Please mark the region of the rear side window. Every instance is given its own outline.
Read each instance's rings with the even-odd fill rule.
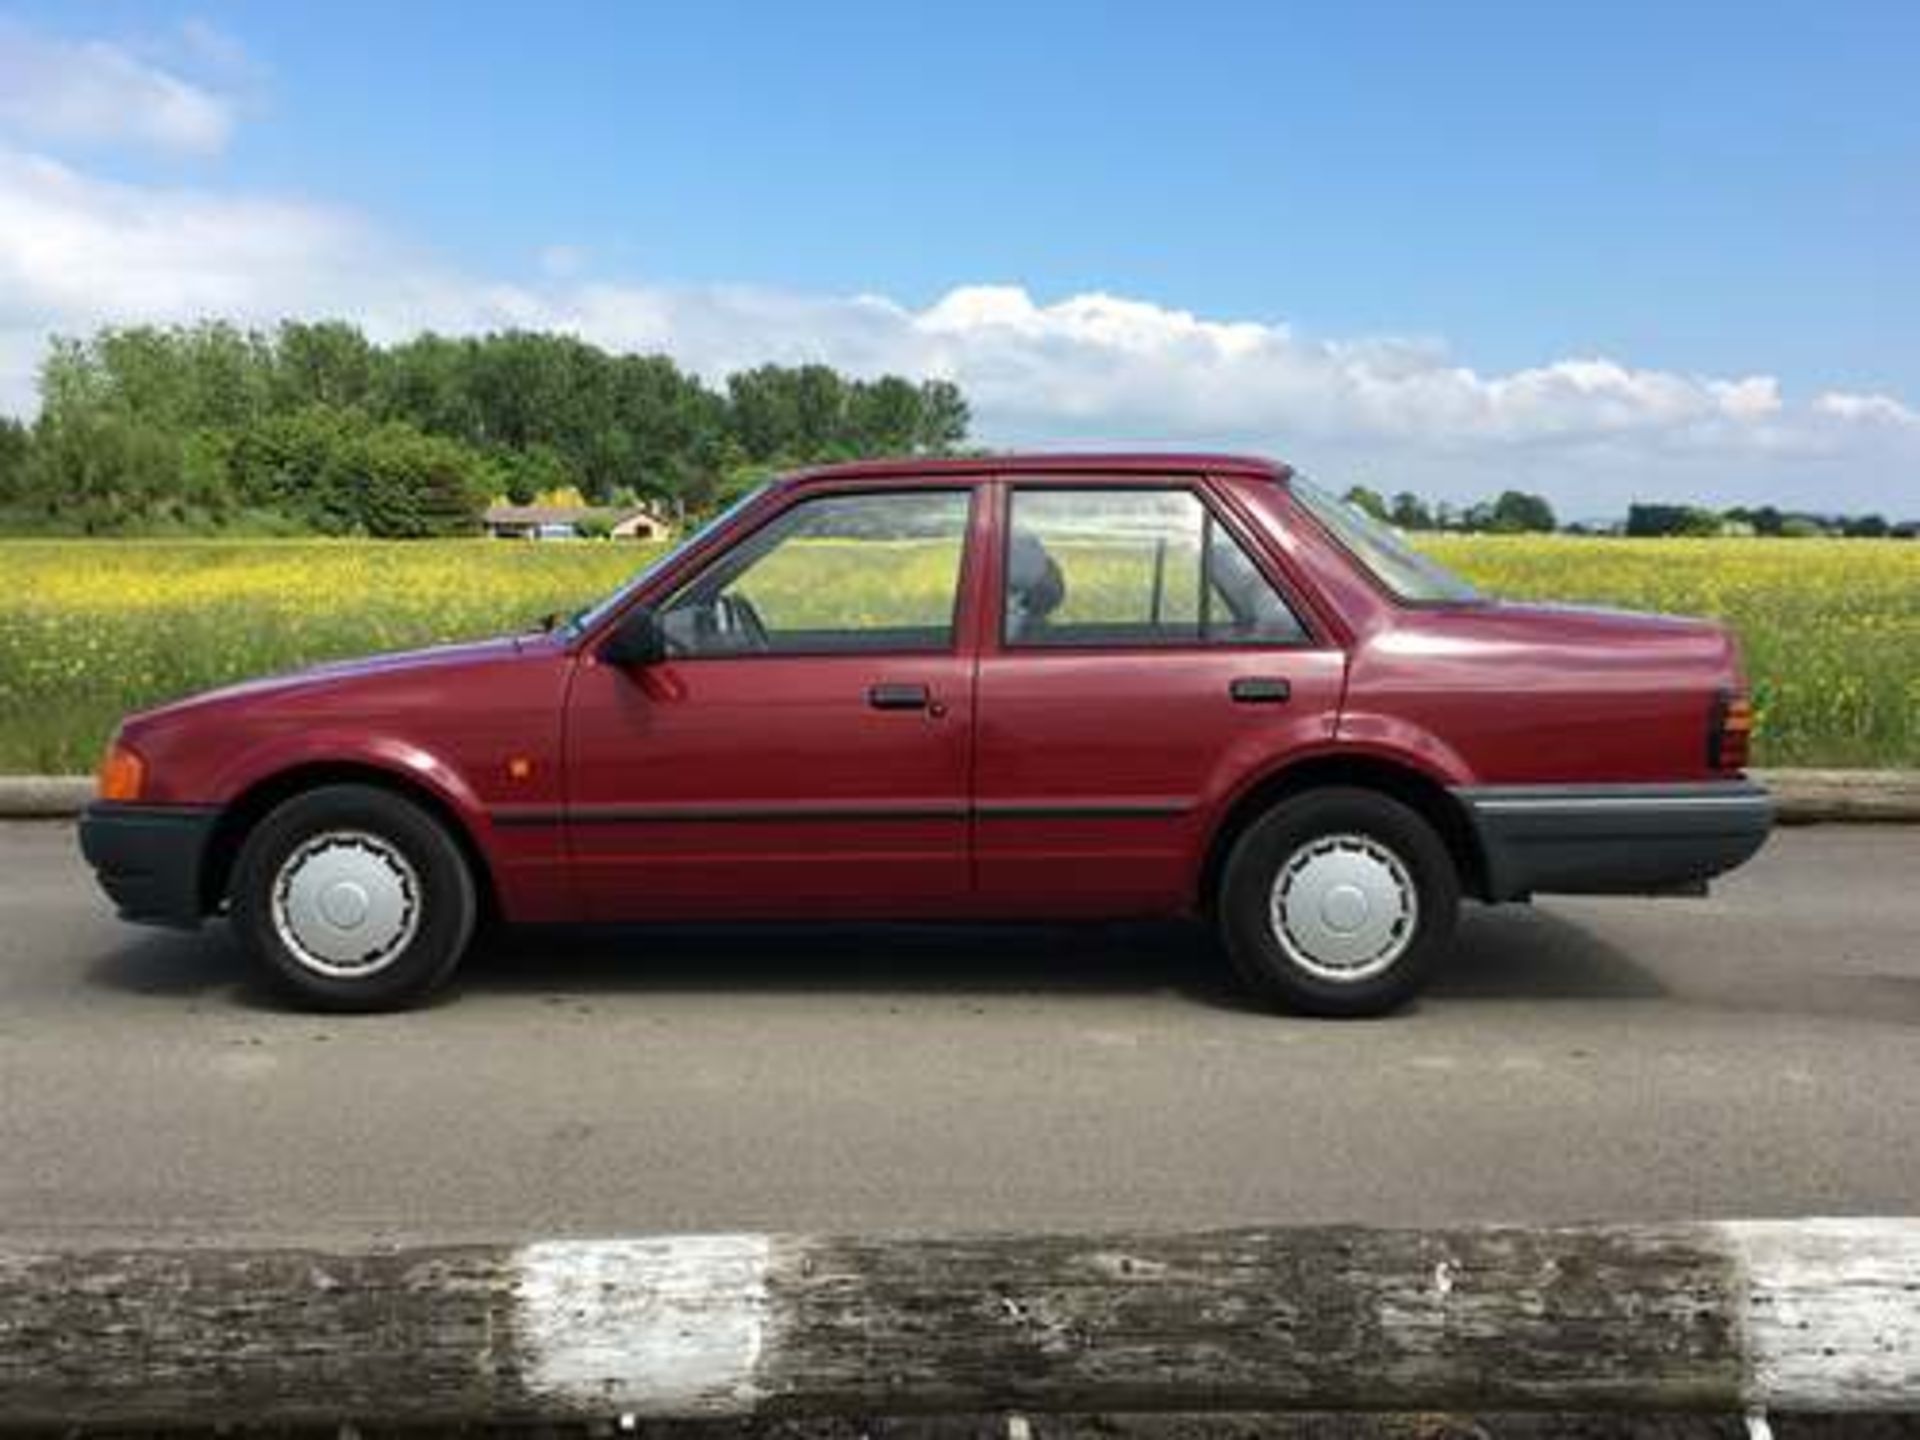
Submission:
[[[1298,619],[1248,555],[1191,489],[1098,488],[1016,489],[1012,495],[1003,598],[1003,638],[1008,645],[1033,647],[1276,644],[1303,643],[1308,637]]]

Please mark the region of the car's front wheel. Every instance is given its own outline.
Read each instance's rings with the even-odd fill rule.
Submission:
[[[439,821],[411,800],[374,786],[341,783],[296,794],[271,811],[249,834],[234,865],[230,914],[241,943],[280,991],[312,1009],[366,1011],[397,1008],[420,1000],[448,977],[469,942],[478,909],[473,877],[458,844]]]
[[[1219,898],[1219,921],[1225,945],[1242,979],[1261,998],[1303,1013],[1330,1016],[1376,1015],[1398,1007],[1421,988],[1452,937],[1459,901],[1459,883],[1451,857],[1433,827],[1415,810],[1377,791],[1330,786],[1293,795],[1246,828],[1229,853]]]

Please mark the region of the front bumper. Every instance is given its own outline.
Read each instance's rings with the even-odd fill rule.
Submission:
[[[1744,862],[1763,846],[1774,820],[1774,804],[1764,786],[1744,780],[1664,784],[1537,785],[1461,787],[1454,791],[1471,820],[1485,864],[1487,900],[1514,900],[1536,893],[1632,894],[1674,890],[1697,885]]]
[[[87,807],[79,823],[79,846],[104,890],[126,920],[191,928],[198,925],[203,915],[202,876],[208,846],[219,814],[216,807],[95,803]]]

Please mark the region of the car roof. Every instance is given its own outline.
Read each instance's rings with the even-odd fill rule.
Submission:
[[[1287,464],[1264,458],[1221,453],[1116,451],[1112,452],[1018,452],[950,457],[911,456],[874,459],[802,469],[782,476],[783,483],[855,478],[926,479],[981,474],[1043,475],[1066,478],[1141,474],[1191,473],[1226,474],[1283,482],[1292,472]]]

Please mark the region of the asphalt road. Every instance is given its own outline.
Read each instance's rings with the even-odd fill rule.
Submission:
[[[1438,1222],[1920,1213],[1920,827],[1787,830],[1709,900],[1567,900],[1467,913],[1451,969],[1423,1003],[1388,1021],[1341,1024],[1267,1016],[1240,1006],[1219,959],[1187,929],[690,931],[525,935],[479,954],[443,1003],[410,1015],[324,1019],[280,1010],[253,987],[222,926],[188,937],[121,926],[94,890],[64,822],[0,825],[0,1230],[11,1243],[446,1241],[669,1230],[918,1230],[1329,1221]]]

